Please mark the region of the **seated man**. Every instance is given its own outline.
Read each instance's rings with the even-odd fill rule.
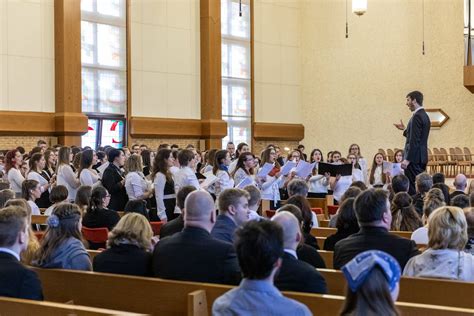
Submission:
[[[276,274],[281,265],[283,253],[283,235],[282,228],[277,224],[270,221],[250,221],[241,228],[237,230],[235,246],[244,278],[238,287],[231,290],[215,300],[212,309],[212,315],[216,316],[225,315],[311,315],[309,309],[304,305],[294,300],[284,297],[274,285],[273,281]]]
[[[388,253],[395,257],[403,269],[409,259],[419,253],[414,241],[397,236],[388,232],[391,226],[392,217],[386,191],[379,189],[371,189],[363,192],[357,197],[354,203],[357,220],[360,227],[360,231],[336,243],[335,247],[333,264],[335,269],[339,269],[361,252],[369,250],[380,250]]]
[[[29,236],[29,231],[27,217],[27,212],[18,206],[10,206],[0,210],[0,296],[37,300],[43,300],[42,288],[40,280],[35,272],[25,267],[20,261],[20,253],[27,248]]]
[[[282,260],[282,265],[278,274],[275,279],[275,286],[282,291],[290,291],[327,294],[326,282],[319,272],[306,262],[299,260],[296,252],[298,245],[302,239],[302,235],[297,218],[289,212],[283,211],[276,214],[271,220],[281,226],[283,230],[284,250],[284,254]]]
[[[451,200],[458,195],[466,195],[465,192],[465,190],[467,186],[467,177],[463,174],[457,174],[455,178],[453,184],[455,188],[455,191],[449,195]]]
[[[182,231],[184,227],[184,220],[183,218],[185,211],[184,203],[187,196],[192,192],[196,190],[194,186],[186,186],[181,188],[178,193],[176,199],[176,205],[180,208],[181,212],[178,217],[166,223],[161,227],[160,234],[160,238],[162,239],[165,237],[170,236],[174,234]]]
[[[226,242],[233,243],[235,230],[249,220],[249,203],[248,203],[250,196],[248,192],[244,190],[233,188],[235,189],[227,189],[221,192],[218,198],[218,205],[220,214],[217,218],[216,222],[211,232],[212,237]]]
[[[185,201],[184,230],[161,240],[155,247],[153,255],[153,272],[155,276],[166,279],[229,284],[239,284],[240,274],[236,254],[232,244],[212,238],[210,232],[215,222],[215,211],[214,202],[210,194],[204,191],[194,191],[188,195]]]
[[[432,188],[433,184],[432,178],[428,173],[424,172],[425,173],[418,174],[416,177],[416,183],[415,181],[416,189],[416,194],[412,196],[413,202],[414,207],[421,218],[423,214],[423,210],[424,198],[427,192]]]
[[[451,206],[455,206],[460,208],[462,209],[470,207],[470,199],[467,195],[463,194],[459,194],[455,196],[454,197],[451,201]]]
[[[407,192],[408,194],[409,188],[409,179],[403,174],[399,174],[392,178],[390,189],[390,193],[389,200],[391,201],[395,195],[396,194],[400,192]]]
[[[259,189],[253,185],[249,185],[244,188],[244,190],[248,192],[250,197],[248,202],[249,204],[249,219],[252,220],[256,220],[258,221],[264,219],[257,212],[260,206],[261,200],[261,194]]]

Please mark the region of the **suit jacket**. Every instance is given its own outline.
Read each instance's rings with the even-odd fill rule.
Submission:
[[[402,270],[410,258],[420,253],[418,250],[414,241],[391,234],[384,228],[380,227],[361,227],[360,231],[336,243],[333,264],[335,269],[339,269],[351,260],[358,254],[368,250],[381,250],[393,256],[399,263]]]
[[[124,178],[123,173],[112,163],[110,163],[104,172],[102,179],[102,183],[103,185],[111,195],[110,202],[108,206],[111,209],[117,211],[123,211],[128,200],[128,196],[126,192],[125,186],[120,183]]]
[[[42,288],[40,280],[35,272],[27,268],[11,254],[4,252],[0,252],[0,296],[3,296],[15,298],[37,300],[43,300]]]
[[[236,253],[232,244],[213,238],[207,231],[201,228],[193,227],[185,227],[183,231],[172,236],[161,239],[155,247],[153,255],[153,274],[158,277],[166,279],[214,283],[231,284],[237,285],[240,281],[240,270],[238,264]]]
[[[152,265],[151,267],[152,254],[132,244],[121,244],[119,245],[115,245],[95,256],[93,263],[93,270],[99,272],[139,276],[152,276]]]
[[[178,217],[168,222],[161,227],[160,233],[160,237],[161,239],[168,236],[171,236],[182,231],[184,227],[184,220],[182,215],[181,213]]]
[[[289,253],[285,252],[282,259],[282,265],[274,281],[276,287],[281,291],[289,291],[313,293],[318,293],[323,294],[327,293],[327,289],[325,280],[319,272],[306,262],[299,260]]]
[[[427,143],[431,125],[430,120],[427,114],[423,108],[415,113],[410,120],[403,134],[406,138],[406,141],[404,151],[404,158],[412,163],[419,164],[427,164],[428,160],[428,145]]]
[[[217,239],[231,243],[233,243],[234,239],[234,234],[237,227],[236,223],[230,218],[228,216],[221,214],[222,215],[218,215],[216,222],[211,232],[211,236]]]
[[[326,268],[326,265],[320,254],[319,254],[317,250],[310,246],[306,244],[302,244],[296,249],[297,255],[299,260],[303,261],[309,264],[315,268]]]

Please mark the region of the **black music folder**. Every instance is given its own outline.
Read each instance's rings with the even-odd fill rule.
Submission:
[[[347,176],[352,175],[352,164],[331,164],[327,163],[319,162],[318,167],[318,174],[324,175],[326,173],[330,173],[331,176],[336,177],[337,174],[340,174],[342,176]]]

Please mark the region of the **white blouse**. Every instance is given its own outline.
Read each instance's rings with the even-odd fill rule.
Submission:
[[[68,191],[68,200],[70,201],[74,201],[76,196],[77,190],[81,184],[79,179],[76,176],[72,169],[70,165],[68,165],[63,164],[58,167],[57,174],[57,185],[62,185],[66,187]]]
[[[12,167],[14,168],[9,169],[8,173],[7,174],[7,178],[10,184],[10,188],[16,193],[17,197],[21,196],[22,188],[22,184],[25,179],[19,170],[19,169]]]
[[[283,177],[278,178],[273,176],[266,175],[265,180],[266,181],[261,184],[261,196],[262,200],[279,201],[280,199],[280,191],[279,193],[280,182],[283,181]]]
[[[234,185],[236,186],[242,181],[246,178],[251,178],[253,182],[254,180],[254,179],[252,175],[248,175],[242,168],[240,168],[235,172],[234,177]]]
[[[83,169],[81,172],[80,177],[80,181],[81,185],[87,185],[93,187],[94,187],[100,184],[99,179],[100,181],[100,175],[94,170],[87,169]]]
[[[223,191],[234,187],[234,181],[226,171],[222,170],[218,170],[216,175],[218,179],[215,183],[214,186],[215,195],[218,196]]]
[[[41,215],[40,209],[39,208],[36,204],[36,203],[30,200],[27,201],[27,202],[30,206],[32,211],[32,215]]]
[[[157,172],[155,176],[154,181],[155,197],[157,205],[157,213],[159,218],[162,219],[166,219],[167,217],[166,212],[166,208],[163,200],[169,198],[176,198],[175,194],[172,195],[174,196],[165,196],[164,194],[164,190],[166,183],[166,177],[163,173],[159,172]]]
[[[175,192],[179,192],[179,191],[182,187],[190,185],[190,186],[194,186],[197,190],[200,190],[200,185],[194,171],[189,167],[181,167],[177,173],[173,175],[175,184]]]
[[[45,192],[44,187],[45,186],[50,183],[47,180],[37,172],[32,170],[31,169],[27,176],[27,179],[30,180],[35,180],[40,183],[41,188],[41,192]]]
[[[377,185],[384,185],[382,178],[382,166],[376,166],[376,168],[374,172],[374,182],[370,184],[374,186]]]
[[[341,176],[340,179],[336,183],[333,190],[333,198],[339,202],[342,196],[350,186],[352,183],[352,176]]]
[[[149,190],[149,184],[146,179],[142,172],[130,172],[126,175],[125,180],[125,186],[127,194],[129,198],[129,200],[134,200],[138,199],[143,196],[145,192]]]
[[[318,174],[313,176],[309,179],[309,192],[314,193],[328,193],[328,186],[329,182],[327,178],[323,175]]]

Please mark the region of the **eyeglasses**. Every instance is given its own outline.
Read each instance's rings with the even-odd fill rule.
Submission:
[[[106,197],[109,198],[112,196],[109,194],[107,194]]]

